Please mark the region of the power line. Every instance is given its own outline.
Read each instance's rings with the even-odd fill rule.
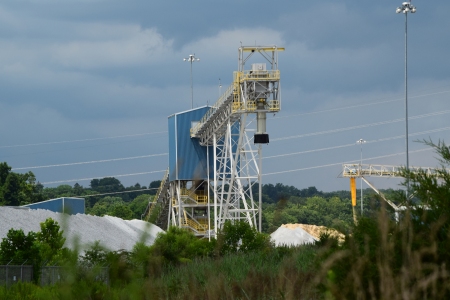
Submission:
[[[74,179],[46,182],[40,183],[43,184],[47,184],[62,183],[71,182],[86,181],[100,178],[113,177],[126,177],[130,176],[143,175],[157,173],[161,173],[167,171],[165,170],[157,170],[159,171],[155,171],[136,173],[124,174],[116,175],[100,176],[89,178]]]
[[[104,178],[107,177],[124,177],[131,176],[148,174],[165,172],[167,170],[160,170],[156,171],[146,172],[126,174],[116,175],[101,176],[90,178],[75,179],[56,181],[44,182],[40,184],[52,184],[57,183],[74,182],[91,180],[96,179],[100,177]],[[263,174],[263,176],[267,176],[286,173],[315,169],[333,166],[341,165],[347,162],[340,162],[338,163],[334,163],[325,165],[315,166],[303,168],[282,171],[267,173]],[[404,155],[404,151],[399,153],[391,154],[369,158],[365,158],[364,161],[377,159],[395,156]],[[432,150],[431,148],[424,148],[426,149],[421,149],[413,151],[410,151],[410,153],[414,153]],[[94,194],[90,196],[95,196]]]
[[[346,144],[342,145],[323,148],[309,150],[298,152],[289,153],[270,156],[263,157],[263,159],[268,159],[280,157],[296,155],[301,154],[312,153],[320,151],[323,151],[336,149],[355,146],[355,142],[350,144]],[[442,128],[441,128],[430,130],[409,134],[409,136],[416,136],[425,134],[438,132],[448,130],[450,130],[450,127],[444,127]],[[399,136],[390,137],[386,138],[383,138],[375,140],[367,141],[367,143],[373,143],[398,139],[404,138],[404,134]]]
[[[144,158],[160,156],[164,156],[169,153],[159,153],[161,154],[156,154],[140,156],[120,158],[103,160],[97,160],[93,161],[81,162],[70,163],[49,165],[25,167],[13,168],[12,171],[34,169],[45,168],[58,167],[78,165],[99,163],[128,160]],[[269,156],[263,157],[263,159],[268,159],[287,156],[310,153],[313,152],[329,150],[341,148],[354,146],[354,142],[350,144],[348,144],[330,147],[309,150],[298,152]],[[431,133],[442,131],[450,129],[450,127],[445,127],[437,129],[419,132],[417,133],[411,134],[408,136],[413,136]],[[367,143],[371,143],[390,140],[399,139],[404,137],[404,135],[392,137],[379,139],[371,141],[367,141]]]
[[[40,151],[28,153],[22,153],[5,156],[3,156],[4,158],[9,157],[13,157],[20,156],[37,154],[48,153],[64,151],[69,150],[83,149],[95,147],[111,145],[124,143],[128,143],[136,141],[141,141],[147,139],[151,139],[149,138],[145,138],[143,139],[139,139],[129,140],[118,142],[111,142],[100,144],[84,146],[82,146],[67,148],[52,150]]]
[[[56,167],[78,165],[87,164],[108,162],[115,161],[127,160],[150,157],[167,155],[167,153],[163,153],[159,154],[149,155],[143,156],[131,157],[103,160],[62,164],[41,166],[27,167],[15,168],[11,170],[35,169],[39,168],[43,168]],[[329,150],[354,146],[354,142],[350,144],[341,145],[330,147],[322,148],[303,151],[299,152],[289,153],[271,156],[264,157],[263,159],[268,159],[280,157],[296,155]],[[67,183],[65,182],[85,181],[90,180],[98,178],[99,177],[94,177],[92,178],[87,178],[66,180],[46,182],[41,184]],[[423,134],[432,133],[450,129],[450,127],[445,127],[437,129],[419,132],[418,133],[410,134],[410,136],[422,135]],[[151,171],[153,172],[134,173],[130,174],[119,175],[115,175],[103,176],[106,177],[120,177],[131,176],[161,172],[163,171]],[[368,143],[372,143],[396,139],[403,138],[403,136],[396,136],[394,137],[384,138],[371,141],[368,141]],[[269,173],[270,176],[273,173]]]
[[[266,156],[261,159],[269,159],[281,157],[296,155],[301,154],[311,153],[320,151],[324,151],[329,150],[341,148],[353,146],[355,145],[353,142],[352,144],[348,144],[330,147],[323,148],[317,149],[309,150],[298,152],[282,154],[270,156]]]
[[[142,133],[126,135],[117,136],[109,137],[94,138],[86,139],[73,140],[61,141],[48,142],[29,144],[24,144],[10,145],[0,146],[0,148],[8,148],[21,147],[36,146],[47,145],[58,144],[69,143],[82,142],[99,140],[112,139],[119,138],[132,137],[139,136],[156,134],[163,133],[167,133],[167,131],[163,131],[159,132],[147,133]]]
[[[117,192],[105,193],[99,194],[85,195],[79,196],[85,198],[89,197],[100,196],[106,195],[121,194],[125,193],[140,192],[152,190],[156,190],[160,188],[148,188],[144,189],[135,190],[127,191]]]
[[[296,155],[309,153],[321,151],[331,150],[341,148],[354,146],[356,144],[352,143],[348,144],[330,147],[315,149],[298,152],[289,153],[271,156],[264,157],[263,159],[268,159],[280,157]],[[450,130],[450,126],[441,128],[419,132],[409,135],[411,136],[415,136],[424,134],[437,132],[446,130]],[[70,182],[81,181],[85,181],[95,179],[100,177],[93,178],[75,179],[58,181],[46,182],[41,184],[48,184]],[[163,172],[164,171],[154,171],[150,172],[138,173],[119,175],[108,175],[103,177],[121,177],[139,175],[152,173]],[[369,141],[366,143],[373,143],[390,140],[403,138],[405,136],[396,136]],[[393,154],[363,159],[368,160],[400,155],[397,153],[398,154]],[[326,165],[307,168],[299,169],[293,171],[301,170],[305,170],[337,165],[338,164],[333,164],[329,165]],[[129,157],[131,158],[111,159],[114,160],[132,159],[136,157]],[[162,154],[150,155],[148,156],[152,156],[167,155],[167,153]],[[99,162],[112,161],[110,160],[104,160],[100,161],[92,161],[95,162]],[[60,166],[71,165],[73,164],[64,164],[55,166]],[[266,175],[279,174],[277,173],[267,173]],[[412,151],[412,153],[424,150],[418,150],[416,151]],[[22,169],[22,168],[13,169],[13,170]],[[90,162],[82,162],[85,163],[92,163]],[[76,164],[83,164],[81,163],[73,163]],[[147,156],[140,156],[143,157],[149,157]],[[41,167],[47,167],[46,165]]]
[[[272,139],[271,141],[278,141],[296,138],[300,138],[319,135],[331,133],[334,133],[346,131],[357,129],[370,127],[389,124],[400,122],[404,121],[404,119],[393,119],[395,120],[391,120],[359,125],[355,126],[340,128],[329,130],[299,135],[284,137]],[[443,111],[419,115],[412,117],[408,118],[411,119],[416,119],[445,114],[450,113],[450,110],[445,110],[447,111]]]
[[[291,170],[268,173],[262,174],[265,176],[287,173],[292,172],[308,170],[332,166],[341,165],[347,162],[338,162],[340,163],[335,163],[324,165],[309,167]],[[161,170],[157,171],[145,172],[117,175],[113,175],[103,176],[103,178],[108,177],[122,177],[140,175],[155,173],[165,172],[167,170]],[[90,178],[76,179],[56,181],[48,182],[44,182],[40,184],[46,184],[61,183],[68,182],[83,181],[92,180],[100,177],[93,177],[95,178]],[[399,153],[391,154],[380,156],[373,157],[369,158],[365,158],[364,161],[377,159],[395,156],[402,155],[405,153],[401,152]],[[432,150],[431,148],[424,148],[426,149],[421,149],[413,151],[410,151],[410,153],[414,153]],[[90,196],[95,196],[94,194]]]
[[[393,123],[403,121],[403,119],[394,119],[396,120],[385,121],[337,129],[312,133],[275,139],[271,141],[277,141],[282,140],[316,135],[356,129],[360,128],[369,127]],[[103,160],[86,162],[72,163],[55,165],[28,167],[33,169],[40,168],[87,164],[92,163],[114,161],[118,160],[135,159],[149,156],[142,156],[141,157],[119,158],[119,159]],[[301,154],[316,151],[321,151],[353,146],[353,144],[349,144],[345,145],[342,145],[325,148],[294,153],[283,154],[264,158],[272,158],[290,155]],[[446,111],[443,111],[431,113],[410,117],[410,119],[415,119],[444,114],[449,113],[450,109]],[[91,180],[96,178],[85,178],[81,179],[46,182],[45,184],[56,183],[71,182],[76,181]],[[155,171],[153,172],[146,172],[111,176],[114,177],[121,177],[161,172],[163,171]],[[122,137],[143,135],[159,133],[167,133],[165,132],[157,132],[153,133],[146,133],[113,137],[108,138],[115,138]],[[416,135],[450,129],[449,127],[444,128],[413,134]],[[45,143],[40,144],[46,144],[70,142],[94,140],[96,139],[86,139],[84,140],[79,140]],[[400,138],[401,136],[385,138],[369,142],[384,141]],[[378,103],[370,103],[356,106],[360,106],[373,105]],[[444,93],[449,92],[444,90],[444,92],[440,92],[429,94],[428,95]],[[16,168],[12,170],[28,169],[26,168]],[[388,101],[381,102],[384,103],[398,100],[390,100]],[[96,138],[99,139],[109,139],[107,138]],[[27,146],[25,145],[14,145],[17,146]],[[168,155],[166,153],[159,155]],[[27,144],[30,145],[38,145],[36,144]],[[415,97],[420,97],[425,95],[417,96]]]
[[[292,115],[274,117],[272,120],[277,119],[287,118],[301,116],[314,114],[344,110],[369,106],[382,104],[400,101],[404,100],[404,98],[399,98],[401,99],[388,100],[376,102],[367,103],[363,104],[359,104],[342,107],[340,107],[329,109],[310,112]],[[442,92],[438,92],[432,93],[419,95],[411,97],[408,98],[412,99],[417,98],[426,97],[439,94],[449,93],[450,91],[440,91]]]
[[[282,171],[267,173],[263,174],[263,176],[267,176],[281,174],[293,172],[302,171],[308,170],[321,168],[335,166],[343,164],[347,162],[338,162],[340,163],[335,163],[324,165],[308,167],[290,170]],[[377,159],[389,157],[401,155],[405,155],[405,152],[402,152],[398,153],[369,158],[365,158],[364,161]],[[432,150],[431,148],[426,148],[418,150],[412,151],[409,152],[412,153],[427,151]]]
[[[119,161],[136,159],[152,157],[160,156],[164,156],[168,154],[169,153],[163,153],[159,154],[147,155],[141,156],[129,157],[112,159],[81,162],[69,163],[40,166],[26,167],[14,168],[12,169],[13,171],[18,170],[35,169],[42,168],[59,167],[66,166],[81,165],[85,164],[102,163],[106,162]]]
[[[21,147],[36,146],[57,144],[70,143],[91,141],[100,140],[120,138],[140,136],[146,135],[150,135],[163,133],[167,133],[167,131],[158,131],[160,132],[141,133],[108,137],[93,138],[73,140],[62,141],[44,142],[40,143],[24,144],[8,145],[0,146],[0,148],[8,148]],[[388,103],[395,102],[403,100],[403,98],[397,99],[381,101],[368,103],[335,108],[324,110],[315,111],[306,113],[292,115],[282,116],[271,118],[273,119],[277,119],[295,117],[305,115],[315,114],[336,111],[341,110],[345,110],[353,108],[357,108]],[[449,93],[450,91],[443,91],[432,93],[419,95],[410,97],[410,99],[425,97],[438,94]]]

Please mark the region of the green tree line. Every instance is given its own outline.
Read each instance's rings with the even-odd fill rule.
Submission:
[[[77,183],[72,186],[66,184],[55,187],[43,187],[36,179],[32,172],[21,174],[11,172],[11,168],[5,163],[0,163],[0,201],[2,205],[22,205],[60,197],[84,197],[86,201],[86,213],[98,216],[110,215],[126,219],[140,219],[146,207],[156,193],[161,181],[152,181],[147,187],[138,183],[126,188],[118,179],[111,177],[91,180],[89,187],[84,187]],[[344,232],[348,231],[353,221],[350,197],[350,191],[323,192],[314,187],[299,189],[295,187],[278,183],[262,185],[263,217],[262,230],[269,233],[277,229],[281,224],[294,223],[320,225],[334,228]],[[379,208],[380,201],[374,192],[368,189],[364,191],[366,207],[365,212],[367,216]],[[395,190],[388,190],[383,192],[390,196],[396,194]],[[255,198],[259,197],[257,188],[254,192]]]

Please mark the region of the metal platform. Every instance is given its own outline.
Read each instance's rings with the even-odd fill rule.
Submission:
[[[370,164],[343,164],[342,177],[362,177],[366,176],[377,177],[394,177],[398,178],[401,177],[401,171],[403,166],[382,165]],[[437,169],[428,167],[418,167],[410,166],[409,170],[414,173],[425,172],[429,176],[439,176]]]

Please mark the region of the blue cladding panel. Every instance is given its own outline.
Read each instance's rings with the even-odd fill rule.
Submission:
[[[207,147],[200,146],[198,139],[191,139],[190,134],[190,130],[193,122],[198,122],[209,109],[209,107],[203,107],[170,116],[168,121],[169,133],[169,163],[170,181],[177,180],[190,180],[207,179]],[[212,175],[213,163],[212,154],[213,156],[212,147],[209,147],[210,159],[210,169]]]
[[[176,134],[175,125],[176,115],[174,115],[168,118],[169,144],[169,179],[170,181],[175,180],[176,168]]]
[[[85,212],[85,199],[79,198],[66,198],[65,196],[64,201],[64,211],[65,213],[73,215],[78,214],[84,214]]]
[[[63,202],[62,198],[56,198],[58,199],[54,199],[36,203],[30,204],[25,206],[30,208],[31,209],[44,209],[49,210],[55,212],[62,212],[63,210]]]
[[[63,197],[65,198],[59,198],[31,204],[27,205],[24,205],[24,207],[28,207],[31,209],[44,209],[49,210],[55,212],[65,212],[69,214],[73,215],[78,213],[83,214],[85,213],[85,200],[81,198],[69,198]]]

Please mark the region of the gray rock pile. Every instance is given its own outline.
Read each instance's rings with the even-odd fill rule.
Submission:
[[[148,245],[152,245],[158,233],[164,231],[157,226],[141,220],[125,220],[115,217],[107,216],[101,217],[82,214],[70,215],[57,213],[47,210],[34,210],[6,207],[0,207],[0,238],[5,238],[10,228],[18,229],[22,229],[26,235],[29,231],[40,232],[40,223],[44,222],[47,218],[51,218],[58,222],[63,230],[66,241],[65,246],[73,249],[77,246],[81,250],[86,249],[96,241],[100,241],[100,245],[111,251],[122,250],[130,251],[137,242],[143,242]]]

